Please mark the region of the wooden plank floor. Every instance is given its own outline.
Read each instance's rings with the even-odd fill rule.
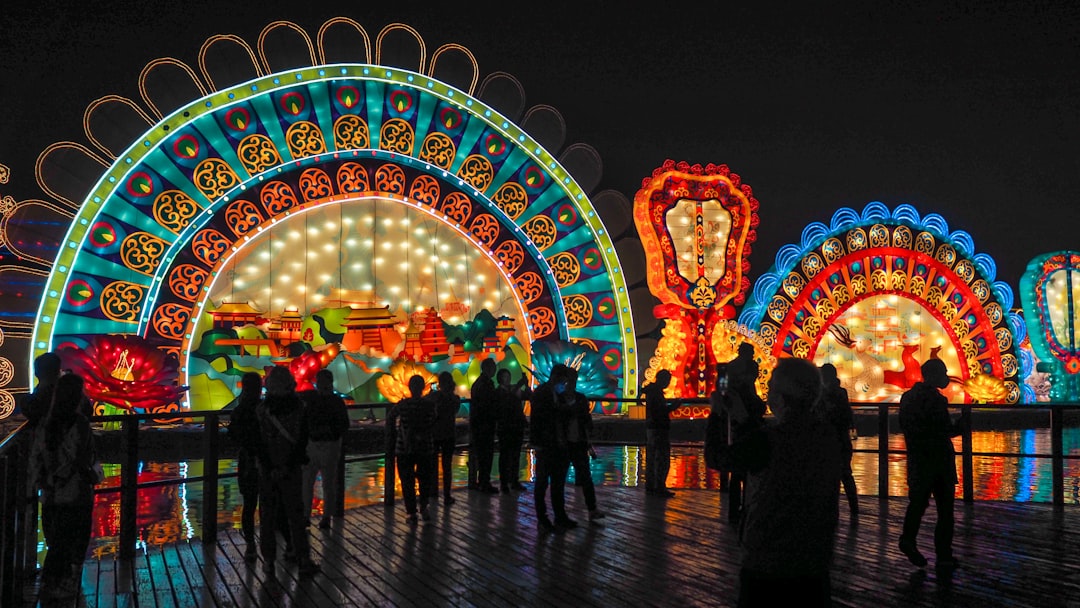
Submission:
[[[575,606],[606,608],[617,606],[732,606],[736,597],[739,554],[736,529],[723,522],[714,490],[684,490],[671,500],[646,497],[641,489],[605,485],[597,489],[601,507],[610,513],[601,526],[588,526],[580,493],[569,495],[569,509],[583,526],[561,534],[537,533],[531,493],[491,496],[462,490],[455,493],[458,502],[449,507],[436,502],[431,522],[409,525],[400,499],[391,511],[380,505],[348,511],[344,522],[328,532],[312,528],[313,550],[324,571],[312,578],[298,579],[295,566],[279,560],[274,577],[265,576],[260,563],[248,564],[243,559],[244,542],[236,529],[221,533],[215,545],[191,542],[149,547],[130,564],[109,558],[87,562],[79,606],[103,607],[362,606]],[[842,514],[833,577],[834,605],[885,608],[896,606],[1080,606],[1080,507],[1056,511],[1048,505],[1029,503],[957,503],[956,551],[962,567],[948,579],[911,567],[895,547],[906,501],[862,499],[863,515],[855,526]],[[931,554],[934,513],[930,506],[920,540],[924,553]],[[36,587],[27,587],[28,606],[35,604]]]

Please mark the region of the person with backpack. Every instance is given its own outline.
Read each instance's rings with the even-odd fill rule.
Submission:
[[[30,486],[41,492],[41,512],[42,526],[48,550],[42,569],[42,599],[67,599],[76,595],[91,534],[94,485],[100,481],[94,469],[95,457],[93,436],[88,419],[78,410],[85,399],[83,378],[69,373],[57,379],[50,408],[35,435],[30,457]]]
[[[319,571],[319,565],[311,560],[307,513],[303,503],[303,479],[302,466],[307,463],[308,423],[302,403],[295,390],[296,382],[288,368],[275,366],[268,373],[265,380],[266,396],[257,408],[260,437],[258,456],[259,462],[260,543],[264,562],[264,573],[274,575],[277,545],[275,532],[279,524],[278,519],[284,517],[287,521],[301,576],[307,576]]]

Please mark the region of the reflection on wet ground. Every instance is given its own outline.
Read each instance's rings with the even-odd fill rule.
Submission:
[[[153,545],[201,536],[202,483],[195,482],[140,490],[138,501],[138,531],[140,542]],[[975,456],[974,461],[974,484],[977,500],[1050,502],[1052,496],[1051,463],[1048,458],[1005,456]],[[597,456],[592,463],[593,480],[598,484],[634,487],[644,484],[645,449],[641,446],[597,446]],[[1046,429],[973,432],[974,452],[1050,454],[1050,435]],[[674,446],[668,486],[677,489],[719,489],[720,475],[706,467],[699,445]],[[382,503],[385,472],[382,459],[350,463],[346,468],[346,509]],[[115,552],[119,527],[119,493],[98,494],[95,506],[93,551],[97,556]],[[853,457],[853,471],[861,495],[874,495],[878,489],[877,437],[867,437],[856,440],[857,453]],[[204,467],[201,459],[182,462],[142,462],[139,482],[202,476]],[[239,527],[241,500],[234,478],[219,480],[219,527]],[[906,495],[904,454],[895,454],[889,457],[889,494],[895,496]],[[1080,459],[1065,461],[1066,503],[1080,505]],[[467,454],[462,452],[454,458],[455,488],[464,488],[467,475]],[[1080,429],[1065,429],[1065,453],[1080,455]],[[527,451],[522,456],[522,480],[533,480],[533,454]],[[107,486],[119,486],[119,465],[106,465]],[[889,437],[890,449],[903,450],[903,436],[893,435]],[[221,461],[219,473],[235,472],[235,461]],[[322,503],[317,497],[313,512],[321,513]],[[317,484],[316,496],[322,493]]]

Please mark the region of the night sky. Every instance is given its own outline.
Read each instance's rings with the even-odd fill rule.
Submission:
[[[0,123],[0,162],[12,168],[11,182],[0,189],[18,200],[42,197],[33,180],[34,161],[41,150],[58,140],[82,141],[82,113],[89,102],[108,93],[138,99],[137,78],[144,64],[169,55],[195,66],[199,45],[212,34],[237,34],[254,46],[259,32],[271,20],[291,19],[313,35],[328,17],[349,16],[364,25],[373,39],[385,24],[397,21],[416,27],[431,49],[448,42],[461,43],[475,54],[483,75],[505,70],[522,81],[529,105],[548,104],[560,110],[567,124],[567,142],[594,145],[605,164],[599,190],[615,189],[632,199],[642,180],[666,159],[728,165],[750,185],[761,204],[759,240],[751,258],[753,279],[769,268],[780,245],[797,241],[807,222],[827,222],[838,207],[861,209],[870,201],[912,204],[922,214],[938,212],[955,228],[970,232],[978,252],[989,253],[998,263],[998,278],[1016,287],[1028,260],[1041,253],[1080,246],[1074,233],[1080,225],[1080,3],[979,2],[976,8],[939,8],[937,3],[798,3],[746,7],[730,3],[660,3],[630,9],[625,2],[573,3],[451,3],[435,9],[420,3],[304,2],[110,2],[72,8],[65,2],[15,0],[0,8],[0,100],[7,111]]]

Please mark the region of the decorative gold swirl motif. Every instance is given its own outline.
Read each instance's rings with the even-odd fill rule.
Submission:
[[[850,293],[848,287],[845,285],[839,285],[832,291],[831,296],[838,306],[844,306],[850,299]]]
[[[137,322],[142,310],[142,303],[146,295],[145,287],[126,281],[115,281],[105,286],[101,294],[101,309],[105,316],[114,321],[132,323]]]
[[[895,270],[891,275],[891,290],[903,291],[907,285],[907,276],[905,272],[901,270]]]
[[[520,243],[514,240],[508,240],[501,243],[492,253],[494,259],[501,263],[507,273],[512,274],[516,272],[524,261],[525,257],[525,253]]]
[[[1012,344],[1012,332],[1006,327],[1002,327],[995,330],[995,337],[997,341],[999,351],[1005,351],[1011,348]]]
[[[821,247],[821,252],[826,262],[830,264],[840,258],[845,252],[842,242],[837,237],[831,237],[824,242]]]
[[[5,194],[0,200],[0,217],[7,217],[13,214],[17,207],[14,197]]]
[[[153,204],[153,216],[158,223],[172,233],[177,234],[187,226],[192,218],[198,213],[199,208],[195,201],[185,193],[179,190],[168,190],[158,195]]]
[[[156,308],[151,321],[151,327],[161,336],[168,339],[179,339],[183,337],[185,329],[191,316],[191,309],[174,303],[166,303]]]
[[[763,323],[758,330],[758,336],[762,344],[767,348],[771,348],[775,341],[776,336],[778,332],[778,327],[770,323]]]
[[[168,245],[164,240],[145,232],[136,232],[128,235],[121,244],[120,252],[121,258],[127,267],[140,273],[151,276],[158,265],[162,256]]]
[[[1016,382],[1012,381],[1004,381],[1007,396],[1005,401],[1008,403],[1019,403],[1021,396],[1021,391]]]
[[[961,349],[965,354],[965,358],[969,360],[969,364],[978,365],[975,359],[978,354],[978,347],[972,340],[966,340],[962,342]],[[957,336],[961,337],[966,334],[967,326],[965,323],[964,325],[963,333],[957,330]]]
[[[810,348],[810,344],[802,339],[801,338],[794,340],[791,350],[792,356],[798,358],[805,359],[809,358]]]
[[[367,169],[362,164],[351,162],[347,162],[340,167],[337,174],[337,179],[339,191],[343,193],[354,193],[366,191],[370,189]]]
[[[782,323],[790,307],[790,302],[781,295],[774,295],[767,308],[767,311],[770,318],[779,323]]]
[[[944,299],[939,307],[939,310],[943,318],[947,321],[951,321],[955,318],[958,311],[956,305],[950,300]]]
[[[8,391],[4,390],[0,390],[0,419],[4,419],[8,417],[13,413],[15,406],[15,397]]]
[[[697,308],[702,309],[707,308],[713,304],[716,298],[716,292],[714,287],[706,277],[699,277],[696,282],[694,287],[689,293],[689,299]]]
[[[281,213],[298,205],[299,201],[291,186],[281,181],[270,181],[260,190],[260,200],[267,212],[269,217],[274,217]]]
[[[490,247],[495,241],[499,234],[499,225],[497,220],[491,215],[478,215],[471,223],[469,227],[469,232],[482,244]]]
[[[538,215],[526,222],[522,228],[540,251],[544,250],[555,242],[557,237],[557,228],[555,223],[550,217],[543,215]]]
[[[240,180],[229,165],[223,160],[219,158],[207,158],[200,162],[195,169],[193,176],[193,181],[197,188],[211,201],[221,197],[225,192],[239,184]]]
[[[405,190],[406,177],[402,168],[396,164],[388,163],[381,166],[376,170],[374,182],[375,182],[375,189],[381,192],[397,194],[404,194]]]
[[[912,245],[913,239],[911,230],[909,227],[900,225],[894,228],[893,237],[892,236],[893,246],[896,247],[910,249]]]
[[[1019,371],[1019,365],[1017,357],[1011,353],[1002,354],[1001,360],[1003,371],[1003,375],[1006,377],[1015,376]]]
[[[571,254],[566,252],[562,252],[549,259],[548,263],[552,270],[557,283],[561,289],[578,281],[580,274],[580,265],[577,259]]]
[[[470,184],[479,191],[485,191],[494,178],[494,170],[489,160],[485,156],[474,154],[466,158],[458,172],[458,176]]]
[[[523,186],[515,182],[507,182],[500,187],[492,198],[493,202],[511,219],[516,220],[526,208],[528,201],[527,194]]]
[[[871,272],[871,286],[876,291],[881,291],[887,289],[888,279],[886,272],[880,268]]]
[[[824,268],[824,265],[821,258],[815,253],[811,253],[802,259],[802,265],[803,271],[807,278],[811,279]]]
[[[556,316],[553,310],[546,307],[540,308],[529,310],[529,323],[533,330],[533,338],[536,339],[542,338],[554,332],[556,328]]]
[[[249,201],[241,199],[236,199],[225,208],[224,215],[227,224],[237,237],[241,237],[256,228],[264,219],[259,212],[255,204]]]
[[[932,234],[925,232],[920,232],[915,239],[915,251],[929,255],[933,252],[936,246],[936,240]]]
[[[470,199],[462,193],[458,192],[451,192],[444,199],[441,206],[441,211],[450,219],[459,224],[463,223],[472,214],[472,205]]]
[[[433,177],[429,175],[420,175],[414,180],[409,189],[409,198],[425,204],[432,207],[438,201],[440,194],[440,187],[438,181]]]
[[[539,275],[534,272],[530,271],[524,273],[516,279],[515,286],[522,302],[527,304],[539,298],[543,291],[543,283]]]
[[[320,127],[308,121],[299,121],[290,126],[286,133],[286,139],[291,154],[294,159],[321,154],[326,152],[325,142]]]
[[[984,279],[978,279],[970,286],[973,293],[979,301],[981,303],[985,304],[992,293],[989,285]]]
[[[212,269],[225,253],[232,242],[215,229],[205,229],[196,234],[191,244],[192,250],[196,258]]]
[[[410,155],[414,146],[415,134],[412,125],[403,119],[397,118],[392,118],[382,125],[380,132],[380,140],[379,145],[380,149],[399,153],[405,155]]]
[[[7,184],[9,180],[10,176],[10,170],[5,164],[0,164],[0,184]]]
[[[310,168],[302,172],[297,183],[306,202],[328,197],[334,194],[334,189],[333,184],[329,176],[322,170],[318,168]]]
[[[570,342],[591,350],[598,353],[598,347],[594,341],[586,338],[571,337]]]
[[[574,329],[588,326],[592,319],[593,315],[592,304],[589,299],[582,295],[578,294],[563,297],[563,305],[567,320],[567,324],[569,328]]]
[[[818,317],[810,316],[805,319],[802,326],[802,332],[807,338],[814,339],[816,338],[821,329],[822,322]]]
[[[864,295],[867,290],[866,279],[865,275],[856,275],[851,278],[850,283],[852,295],[856,297]]]
[[[984,312],[988,317],[991,324],[995,326],[1001,323],[1004,317],[1002,308],[998,302],[992,302],[984,308]]]
[[[209,276],[208,272],[196,266],[188,264],[181,264],[172,269],[169,274],[167,283],[173,294],[179,298],[193,302],[197,301],[204,283]]]
[[[256,133],[242,139],[237,148],[237,155],[248,174],[253,175],[282,164],[282,160],[274,143],[265,135]]]
[[[15,368],[13,363],[5,357],[0,357],[0,387],[5,386],[11,382],[15,374]]]
[[[889,231],[884,225],[876,224],[870,228],[869,235],[870,246],[873,248],[887,247],[889,244]]]
[[[918,276],[913,276],[908,287],[908,293],[920,297],[922,296],[926,286],[924,277]]]
[[[931,285],[927,291],[926,300],[930,305],[936,308],[939,306],[943,294],[940,288],[935,285]]]
[[[355,115],[343,115],[337,119],[333,127],[335,146],[336,151],[346,150],[365,149],[370,147],[369,127],[363,119]]]
[[[804,288],[806,283],[802,276],[792,271],[785,279],[783,283],[783,291],[789,298],[794,299],[801,293]]]
[[[815,309],[815,314],[822,319],[830,318],[836,311],[835,305],[828,299],[822,299],[817,305]]]
[[[957,262],[953,272],[966,283],[970,284],[975,277],[976,271],[973,263],[967,259],[962,259]]]
[[[951,267],[956,262],[957,256],[955,249],[951,245],[944,243],[939,247],[935,256],[935,259],[945,265]]]
[[[861,250],[865,248],[867,243],[865,232],[860,228],[856,228],[850,231],[849,231],[846,238],[848,251],[852,252]]]
[[[423,141],[419,155],[420,159],[445,170],[449,170],[456,152],[456,148],[454,143],[450,137],[442,133],[435,132],[428,135]]]

